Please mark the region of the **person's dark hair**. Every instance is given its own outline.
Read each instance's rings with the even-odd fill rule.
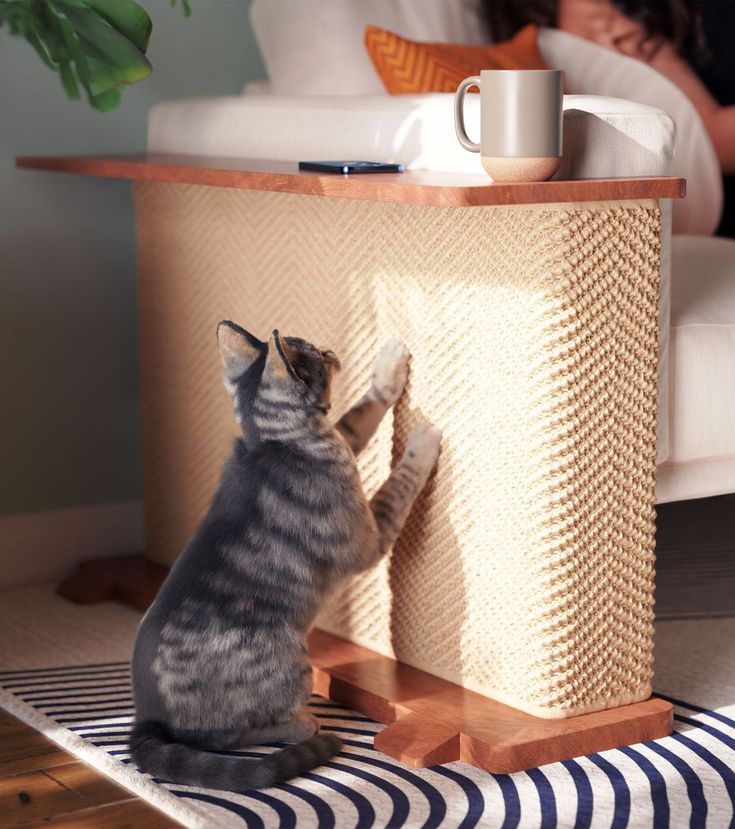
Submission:
[[[625,15],[641,23],[646,33],[646,40],[659,41],[663,39],[669,40],[678,52],[685,43],[692,43],[695,49],[703,54],[706,50],[703,28],[695,0],[612,0],[615,6]],[[552,28],[556,27],[558,0],[483,0],[486,22],[493,40],[497,42],[507,40],[529,23]]]

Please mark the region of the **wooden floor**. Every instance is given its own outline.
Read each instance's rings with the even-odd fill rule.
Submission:
[[[0,709],[0,828],[5,829],[27,829],[31,827],[62,827],[78,829],[155,829],[180,826],[176,822],[51,742],[39,732]]]

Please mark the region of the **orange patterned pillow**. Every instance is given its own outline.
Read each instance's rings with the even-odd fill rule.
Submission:
[[[463,79],[472,75],[478,75],[482,69],[546,69],[537,45],[537,27],[529,24],[507,42],[484,46],[440,43],[425,43],[408,40],[389,31],[371,26],[365,28],[365,43],[370,57],[387,91],[392,94],[436,92],[454,92]]]

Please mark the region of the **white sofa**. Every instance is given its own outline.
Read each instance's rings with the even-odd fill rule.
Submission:
[[[735,492],[735,240],[709,238],[718,224],[722,201],[721,172],[700,118],[683,93],[647,66],[559,31],[542,30],[539,45],[548,65],[565,69],[567,89],[578,94],[565,97],[565,161],[559,175],[572,178],[675,174],[688,178],[688,200],[671,204],[664,205],[665,230],[662,275],[657,501],[662,502]],[[473,0],[253,0],[251,16],[271,81],[247,86],[244,96],[158,104],[150,113],[149,151],[276,159],[353,158],[400,161],[412,168],[480,172],[478,158],[461,149],[454,135],[451,94],[392,97],[384,93],[362,47],[362,33],[367,22],[384,26],[416,39],[479,42],[485,37]],[[468,100],[468,131],[478,128],[478,99]]]

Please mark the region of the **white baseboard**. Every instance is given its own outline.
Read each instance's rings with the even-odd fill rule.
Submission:
[[[81,561],[143,551],[144,539],[141,501],[122,503],[114,503],[64,510],[8,516],[0,516],[0,590],[47,581],[58,581],[69,575]]]

